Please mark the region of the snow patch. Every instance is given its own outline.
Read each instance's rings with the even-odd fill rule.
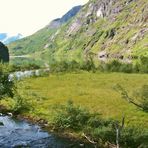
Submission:
[[[98,16],[96,17],[102,17],[103,19],[103,14],[101,6],[98,10],[96,15]]]

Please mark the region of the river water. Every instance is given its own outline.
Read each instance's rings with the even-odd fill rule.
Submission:
[[[26,121],[19,121],[8,116],[0,116],[0,123],[3,123],[3,125],[0,124],[0,148],[79,148],[83,147],[87,148],[91,148],[92,146],[85,144],[85,145],[78,142],[73,142],[67,139],[58,137],[53,134],[49,134],[48,132],[42,130],[39,126],[27,123]]]

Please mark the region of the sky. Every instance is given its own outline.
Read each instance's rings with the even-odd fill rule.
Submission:
[[[63,15],[74,6],[78,5],[82,5],[88,2],[88,0],[0,0],[0,6],[1,4],[0,13],[0,33],[4,33],[13,34],[21,33],[23,36],[27,36],[33,34],[33,33],[47,25],[52,20],[60,17]]]

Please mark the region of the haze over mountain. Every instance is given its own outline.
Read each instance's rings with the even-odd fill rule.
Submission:
[[[20,34],[13,35],[6,33],[0,33],[0,41],[4,43],[4,44],[8,44],[12,42],[22,38],[23,36]]]
[[[21,40],[15,42],[9,45],[9,47],[11,50],[11,54],[19,55],[24,54],[32,54],[36,53],[38,56],[45,57],[49,60],[53,58],[57,60],[75,60],[80,62],[86,58],[91,54],[95,60],[100,61],[105,61],[111,59],[119,59],[125,62],[132,62],[130,61],[135,60],[140,56],[148,56],[148,19],[147,15],[148,5],[148,0],[119,0],[121,1],[113,0],[90,0],[87,4],[82,7],[80,11],[65,21],[61,23],[61,19],[57,19],[53,21],[47,26],[31,36],[25,38]]]

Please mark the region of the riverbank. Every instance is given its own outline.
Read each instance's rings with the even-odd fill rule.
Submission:
[[[95,145],[91,143],[91,142],[86,139],[82,133],[77,133],[71,130],[62,130],[57,128],[56,129],[54,125],[50,124],[47,123],[49,122],[43,119],[32,117],[25,115],[18,115],[14,117],[19,120],[26,121],[29,123],[40,126],[41,128],[49,133],[61,138],[66,139],[69,141],[71,141],[73,143],[78,143],[76,144],[80,147],[84,147],[89,146],[89,148],[94,148]]]

